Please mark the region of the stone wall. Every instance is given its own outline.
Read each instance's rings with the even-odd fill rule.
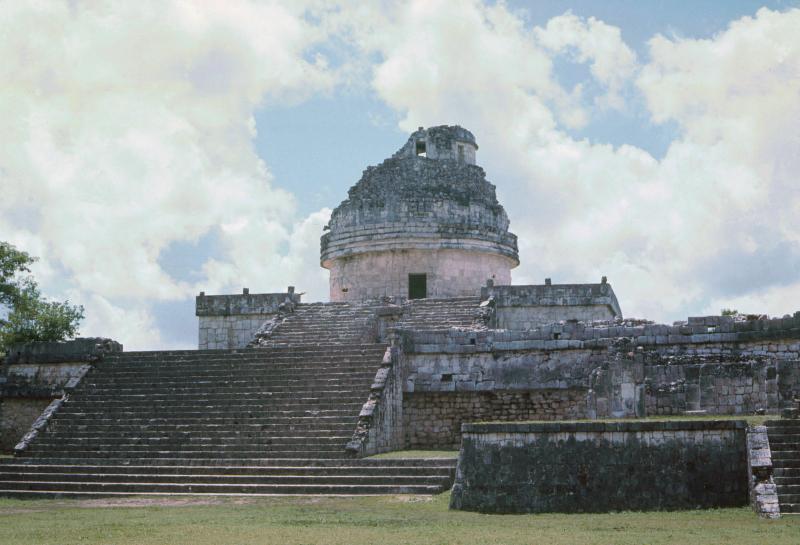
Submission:
[[[603,512],[623,510],[666,510],[744,506],[748,500],[748,485],[745,434],[746,423],[742,421],[631,421],[624,422],[497,424],[466,424],[463,428],[463,438],[450,505],[453,509],[499,513],[556,512]]]
[[[402,249],[360,254],[356,257],[344,257],[330,262],[330,301],[360,301],[388,296],[409,297],[408,274],[427,274],[427,296],[434,298],[464,296],[478,296],[481,286],[487,278],[495,277],[497,281],[511,283],[510,269],[514,264],[509,258],[495,254],[453,249]],[[405,224],[402,229],[410,229]]]
[[[67,388],[74,387],[90,366],[101,360],[105,353],[122,351],[122,345],[109,339],[91,338],[81,338],[70,341],[29,343],[11,346],[0,372],[0,451],[11,452],[16,444],[29,430],[34,422],[53,400],[61,397]]]
[[[586,322],[605,321],[621,318],[622,314],[612,287],[606,282],[605,276],[600,284],[551,284],[548,279],[544,285],[497,285],[504,282],[493,281],[481,289],[481,296],[483,300],[491,299],[494,303],[495,315],[492,325],[496,329],[528,330],[539,326],[572,320]]]
[[[18,442],[30,429],[33,423],[56,396],[46,397],[4,397],[0,399],[0,452],[11,453]]]
[[[361,410],[353,436],[346,446],[346,450],[351,457],[362,457],[400,449],[403,445],[403,399],[400,369],[400,348],[394,342],[386,351],[371,386],[369,396]]]
[[[283,305],[300,303],[301,295],[294,293],[294,288],[290,286],[286,293],[251,294],[245,289],[243,294],[225,295],[207,295],[203,293],[196,297],[196,314],[199,318],[198,329],[198,350],[214,349],[226,349],[245,348],[252,340],[257,330],[267,320],[276,316]]]
[[[571,320],[584,321],[603,321],[613,319],[614,316],[607,306],[576,305],[572,306],[546,306],[533,305],[524,307],[515,307],[497,308],[495,312],[495,320],[493,324],[497,329],[506,329],[521,330],[530,329],[545,324]]]
[[[766,426],[761,425],[747,428],[747,452],[749,497],[751,506],[758,515],[765,518],[780,518],[780,509],[777,488],[773,478],[773,466],[768,434]]]
[[[590,327],[585,324],[555,324],[527,331],[482,330],[402,331],[404,406],[407,445],[447,448],[457,442],[458,422],[528,418],[548,419],[541,407],[539,394],[573,402],[573,408],[562,407],[564,418],[609,418],[644,417],[650,415],[779,413],[800,391],[800,315],[787,319],[735,322],[717,317],[691,319],[690,324],[671,326],[623,323]],[[515,411],[495,411],[485,397],[475,392],[496,392],[517,400]]]
[[[466,392],[406,393],[403,398],[403,421],[405,433],[405,448],[458,448],[461,441],[461,424],[471,422],[578,419],[587,417],[586,406],[586,392],[579,390],[544,390],[516,391],[502,390]]]
[[[330,284],[330,301],[358,301],[381,296],[408,297],[408,273],[428,273],[428,294],[432,297],[476,295],[486,279],[494,277],[498,283],[510,283],[510,270],[519,264],[516,236],[508,231],[509,221],[506,212],[497,200],[495,188],[486,178],[484,170],[472,162],[476,145],[472,134],[460,127],[441,126],[415,132],[398,152],[378,165],[368,167],[358,182],[349,189],[347,198],[334,209],[326,233],[321,237],[320,264],[331,271]],[[425,143],[425,155],[417,155],[417,145]]]

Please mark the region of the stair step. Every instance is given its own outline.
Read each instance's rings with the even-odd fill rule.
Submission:
[[[434,494],[443,488],[439,485],[380,485],[358,484],[221,484],[199,483],[192,484],[160,483],[92,482],[54,481],[10,481],[2,481],[3,494],[13,491],[105,492],[120,492],[136,494],[142,492],[198,493],[217,494],[225,493],[232,494],[344,494],[350,495],[367,494]]]

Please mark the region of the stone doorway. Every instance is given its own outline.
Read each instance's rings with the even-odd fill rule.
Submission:
[[[427,274],[409,274],[409,279],[408,283],[409,287],[409,299],[423,299],[427,297]]]

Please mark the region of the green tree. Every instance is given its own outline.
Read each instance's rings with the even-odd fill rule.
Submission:
[[[738,315],[738,310],[734,309],[727,308],[723,308],[721,311],[721,316],[734,316]]]
[[[4,353],[10,345],[21,342],[38,341],[55,341],[73,338],[77,335],[80,322],[84,316],[83,306],[70,305],[69,301],[62,302],[50,301],[42,296],[34,279],[30,274],[29,266],[34,262],[35,258],[5,242],[0,242],[0,329],[0,353]]]

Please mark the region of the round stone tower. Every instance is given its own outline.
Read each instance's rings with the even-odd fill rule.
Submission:
[[[511,284],[510,270],[519,264],[516,236],[508,231],[509,222],[506,212],[496,199],[495,186],[486,180],[484,170],[475,164],[477,144],[471,132],[459,126],[439,126],[415,131],[400,150],[377,166],[369,166],[357,184],[350,188],[347,199],[335,209],[321,241],[321,265],[330,270],[330,301],[359,301],[385,296],[408,298],[432,298],[477,295],[488,278],[500,285]]]

